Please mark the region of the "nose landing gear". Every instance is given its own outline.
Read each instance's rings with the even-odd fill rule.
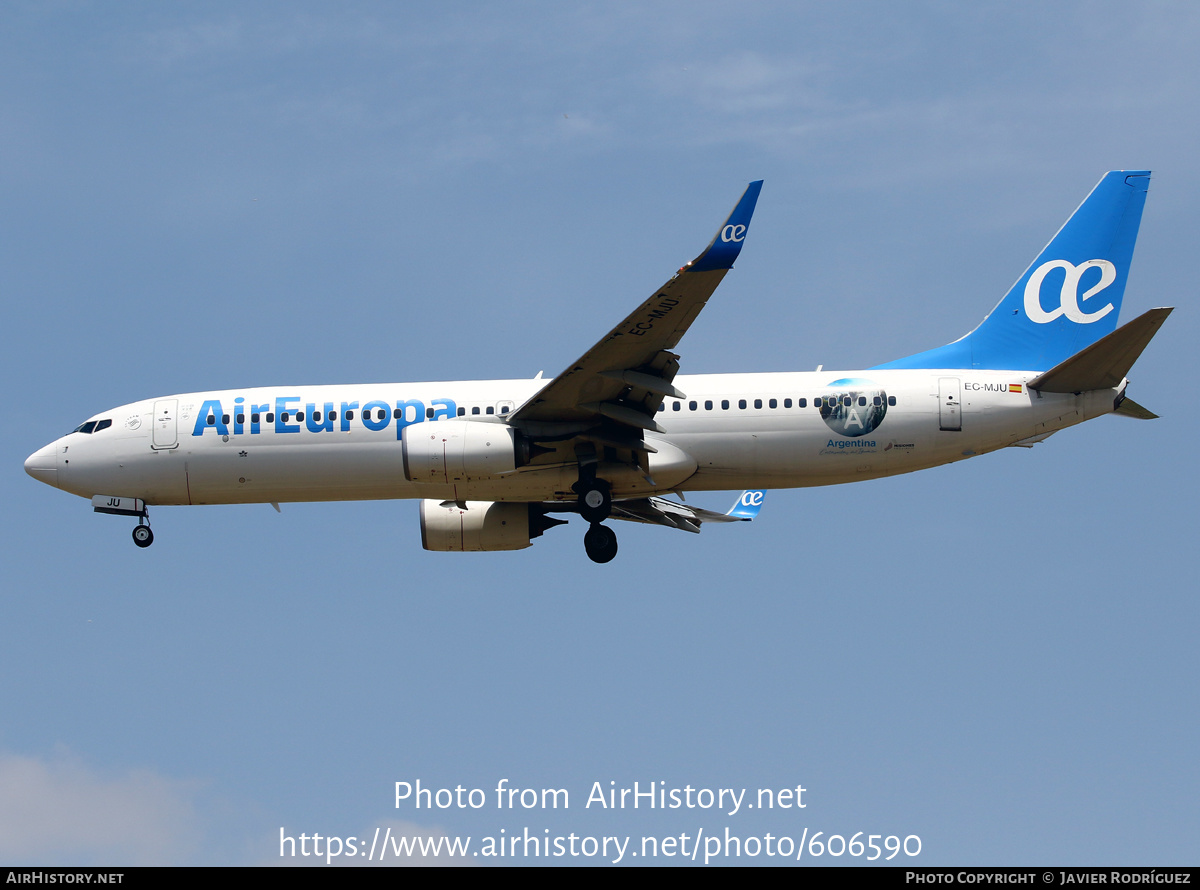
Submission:
[[[132,536],[135,544],[140,548],[149,547],[153,542],[154,537],[150,527],[147,508],[144,501],[137,498],[102,495],[94,495],[92,499],[93,508],[95,512],[113,515],[136,517],[139,524],[133,529]]]
[[[133,530],[132,535],[134,543],[140,548],[148,548],[153,542],[154,538],[153,533],[149,525],[140,523]]]

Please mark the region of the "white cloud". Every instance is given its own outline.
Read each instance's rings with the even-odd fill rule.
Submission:
[[[132,770],[121,774],[103,775],[63,750],[46,759],[0,752],[0,860],[8,862],[137,865],[173,864],[189,858],[199,846],[201,835],[193,801],[197,788],[195,784],[169,779],[148,770]]]

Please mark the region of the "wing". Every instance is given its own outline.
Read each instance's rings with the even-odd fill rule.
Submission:
[[[671,383],[679,369],[678,356],[671,351],[695,319],[739,254],[763,182],[752,182],[704,252],[686,265],[607,335],[514,412],[508,421],[528,431],[536,440],[564,439],[596,426],[616,428],[610,439],[640,444],[643,430],[659,431],[654,415],[665,396],[684,397]]]
[[[639,499],[618,501],[613,504],[612,518],[662,525],[699,534],[701,524],[705,522],[720,522],[751,521],[758,515],[766,492],[759,490],[749,490],[742,493],[731,509],[725,514],[694,507],[657,496]]]

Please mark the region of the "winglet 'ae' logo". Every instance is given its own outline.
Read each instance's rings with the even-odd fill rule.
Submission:
[[[744,239],[747,228],[744,224],[729,224],[724,227],[721,232],[720,239],[723,242],[742,242]]]
[[[1024,305],[1026,313],[1030,320],[1039,324],[1049,323],[1064,314],[1070,321],[1080,324],[1094,323],[1109,314],[1114,308],[1111,302],[1094,312],[1085,313],[1080,304],[1110,286],[1116,279],[1116,268],[1111,262],[1101,259],[1091,259],[1077,266],[1065,260],[1053,260],[1040,265],[1031,275],[1024,291]],[[1044,310],[1041,300],[1041,290],[1045,278],[1053,269],[1064,269],[1064,277],[1059,298],[1059,306],[1049,311]],[[1084,273],[1093,268],[1100,269],[1100,280],[1081,295],[1077,292]]]

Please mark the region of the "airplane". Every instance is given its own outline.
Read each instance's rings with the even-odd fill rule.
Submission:
[[[627,520],[698,533],[704,523],[747,521],[756,516],[767,490],[854,482],[930,468],[1013,446],[1029,447],[1068,427],[1107,413],[1148,420],[1157,416],[1126,397],[1127,373],[1173,308],[1153,308],[1118,329],[1117,322],[1150,177],[1149,171],[1109,171],[988,316],[972,332],[949,344],[863,370],[679,375],[682,359],[675,349],[742,250],[763,181],[752,182],[706,248],[557,377],[482,381],[265,387],[171,395],[139,401],[98,413],[24,461],[29,476],[92,501],[94,511],[138,518],[132,537],[140,548],[152,544],[149,506],[314,501],[417,498],[423,548],[433,551],[519,550],[575,512],[587,523],[584,550],[598,564],[614,559],[618,541],[607,520]],[[745,489],[726,514],[687,505],[684,492]]]

